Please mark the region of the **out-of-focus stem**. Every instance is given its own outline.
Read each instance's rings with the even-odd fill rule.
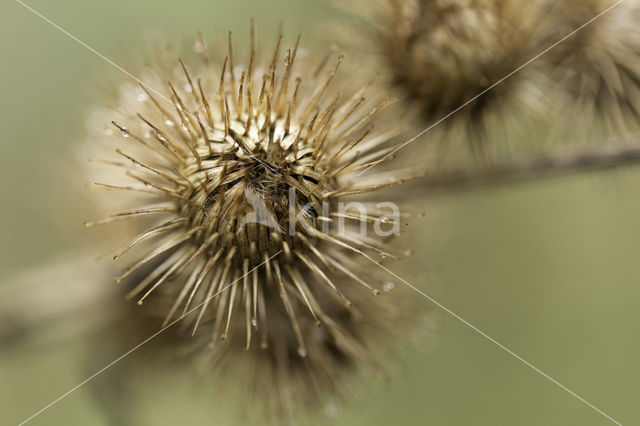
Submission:
[[[107,321],[110,310],[104,308],[105,304],[117,297],[117,286],[109,285],[113,273],[111,269],[98,263],[93,256],[78,252],[68,254],[48,263],[34,266],[5,278],[0,281],[0,345],[10,344],[26,338],[34,339],[41,343],[49,341],[58,341],[68,336],[73,336],[102,322]]]
[[[458,169],[428,174],[426,178],[420,182],[421,187],[430,190],[444,190],[461,189],[524,181],[583,172],[617,168],[636,164],[640,162],[640,140],[634,140],[624,144],[593,147],[570,151],[564,151],[533,157],[524,157],[483,167]]]

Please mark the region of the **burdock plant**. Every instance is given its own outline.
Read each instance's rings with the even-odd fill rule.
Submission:
[[[369,51],[368,60],[379,65],[388,85],[403,95],[408,110],[418,110],[421,138],[416,138],[416,149],[430,167],[430,176],[421,182],[423,188],[476,185],[544,175],[618,166],[638,162],[640,149],[631,132],[637,130],[640,107],[640,64],[637,22],[639,6],[637,1],[629,0],[622,2],[598,0],[581,1],[463,0],[379,0],[372,2],[356,2],[350,14],[360,18],[357,33],[364,35],[353,48]]]
[[[276,395],[280,403],[301,400],[317,405],[319,392],[327,389],[340,396],[342,368],[356,365],[374,367],[369,346],[397,317],[407,313],[407,301],[392,295],[377,296],[384,287],[377,268],[382,259],[398,257],[388,241],[398,234],[404,212],[385,200],[383,190],[424,174],[415,168],[388,169],[389,154],[399,145],[403,126],[388,108],[390,99],[368,91],[368,82],[352,67],[344,73],[342,56],[319,58],[299,46],[299,36],[291,49],[281,50],[282,35],[269,55],[256,48],[252,29],[250,47],[242,61],[234,48],[230,31],[225,49],[208,49],[200,36],[195,40],[196,62],[164,50],[137,83],[122,83],[114,107],[101,112],[112,122],[90,138],[93,165],[106,167],[94,183],[105,190],[107,203],[125,209],[103,220],[88,222],[88,226],[128,219],[137,221],[128,228],[137,234],[113,258],[133,258],[115,282],[133,281],[128,297],[165,311],[163,326],[179,322],[199,342],[208,342],[203,351],[219,366],[244,359],[264,388],[262,400]],[[377,169],[362,174],[371,165]]]

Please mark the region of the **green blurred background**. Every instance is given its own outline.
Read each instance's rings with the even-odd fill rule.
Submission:
[[[640,254],[640,173],[632,168],[625,170],[436,196],[420,202],[428,217],[414,225],[424,237],[406,267],[418,268],[413,284],[623,424],[640,424],[639,388],[640,326],[639,298]],[[9,277],[54,261],[61,253],[78,251],[91,244],[81,224],[87,213],[78,147],[84,136],[87,107],[98,102],[96,86],[104,77],[117,75],[113,67],[12,0],[0,4],[1,105],[0,182],[0,282],[20,286]],[[363,401],[344,406],[339,416],[327,425],[604,425],[613,423],[434,305],[438,324],[425,342],[400,352],[402,361],[389,366],[391,381],[371,381]],[[58,1],[30,0],[27,4],[117,63],[127,45],[136,45],[145,34],[164,34],[178,42],[196,30],[244,32],[251,15],[262,32],[269,33],[281,20],[287,33],[304,32],[308,39],[322,32],[322,25],[335,14],[327,3],[307,1],[219,1],[189,0],[181,2],[137,1]],[[0,424],[16,424],[87,377],[80,367],[85,345],[78,337],[55,342],[45,346],[21,343],[0,348]],[[150,425],[187,424],[227,424],[229,405],[206,395],[181,397],[190,383],[177,375],[162,382],[137,383],[136,390],[141,396],[137,416]],[[31,421],[33,425],[109,424],[86,387],[82,387]],[[103,375],[117,374],[120,365],[116,365]],[[42,324],[44,335],[49,324]]]

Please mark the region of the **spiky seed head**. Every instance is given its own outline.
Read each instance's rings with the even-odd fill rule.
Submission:
[[[502,2],[457,0],[419,1],[389,2],[393,7],[388,33],[381,36],[383,52],[387,57],[396,83],[405,88],[408,94],[420,101],[426,115],[432,119],[440,118],[472,98],[517,66],[520,59],[518,40],[504,38],[504,34],[511,33],[511,21],[504,16],[507,12]],[[484,99],[473,104],[468,110],[477,115],[477,109],[490,100]],[[507,84],[488,96],[499,96],[499,91],[508,89]]]
[[[550,18],[541,30],[547,33],[548,43],[555,42],[568,34],[576,33],[541,58],[535,65],[543,72],[551,76],[567,93],[570,99],[578,108],[578,114],[583,118],[582,123],[589,123],[595,118],[602,118],[610,130],[621,133],[637,130],[640,116],[640,30],[637,23],[640,18],[640,3],[636,0],[627,0],[608,10],[614,2],[602,0],[568,0],[560,2],[550,2]]]
[[[369,18],[364,41],[376,55],[393,90],[406,98],[421,114],[418,122],[424,127],[438,122],[438,129],[462,128],[470,146],[446,147],[446,155],[459,156],[463,150],[476,157],[487,155],[485,145],[494,122],[500,122],[500,128],[504,128],[504,115],[509,114],[511,118],[526,114],[536,117],[544,113],[543,100],[538,93],[545,79],[529,74],[527,68],[507,79],[503,79],[538,53],[534,35],[539,21],[543,16],[535,3],[515,0],[378,0],[357,2],[358,7],[351,7],[352,13]],[[445,137],[449,146],[454,138]]]
[[[385,199],[378,192],[423,174],[412,168],[388,171],[386,163],[403,128],[398,120],[383,119],[383,110],[391,101],[375,93],[367,93],[367,84],[354,69],[340,73],[343,56],[311,64],[315,58],[299,46],[299,37],[290,49],[281,50],[281,36],[270,55],[255,48],[252,29],[250,48],[240,59],[229,32],[225,56],[219,56],[221,49],[207,49],[199,36],[194,49],[201,58],[196,61],[175,57],[168,49],[141,79],[142,84],[130,82],[121,85],[115,107],[108,111],[113,123],[90,142],[101,156],[92,164],[102,163],[112,169],[95,184],[109,190],[107,201],[129,208],[88,226],[136,217],[137,236],[113,257],[137,256],[115,282],[141,275],[128,295],[142,304],[149,300],[163,300],[166,307],[164,325],[181,318],[192,334],[207,334],[220,357],[235,358],[234,351],[245,350],[262,367],[268,366],[282,390],[292,381],[304,396],[311,389],[336,387],[339,367],[370,364],[367,346],[373,330],[384,330],[406,307],[406,301],[376,298],[382,285],[376,265],[383,257],[397,257],[388,246],[389,235],[399,228],[401,214],[375,203]],[[351,200],[359,201],[356,210],[342,207]],[[359,174],[375,164],[375,170]]]

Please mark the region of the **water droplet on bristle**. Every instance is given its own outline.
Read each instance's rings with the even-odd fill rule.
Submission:
[[[329,417],[334,418],[338,417],[341,413],[342,410],[341,410],[340,406],[334,403],[330,403],[325,406],[325,414]]]
[[[393,290],[395,286],[395,284],[394,283],[389,281],[384,285],[383,289],[385,292],[389,292]]]
[[[306,349],[302,347],[301,346],[298,350],[298,354],[301,358],[305,358],[307,355]]]

